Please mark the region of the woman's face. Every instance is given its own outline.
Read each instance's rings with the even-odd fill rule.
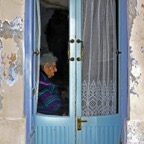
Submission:
[[[50,77],[54,76],[55,72],[57,72],[56,62],[53,62],[50,66],[46,64],[44,66],[44,72],[46,73],[49,78],[52,78]]]

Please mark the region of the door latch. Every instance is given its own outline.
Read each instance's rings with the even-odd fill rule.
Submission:
[[[81,58],[79,57],[77,57],[77,61],[82,61],[84,58],[84,48],[83,41],[79,39],[78,38],[76,42],[79,43],[81,43]]]
[[[81,117],[78,117],[77,120],[77,129],[80,130],[81,130],[82,126],[81,125],[82,122],[87,122],[87,120],[82,120]]]

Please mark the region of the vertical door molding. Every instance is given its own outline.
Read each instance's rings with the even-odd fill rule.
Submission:
[[[29,144],[31,140],[31,138],[34,132],[34,128],[32,126],[32,54],[33,54],[32,50],[33,44],[33,34],[34,26],[33,28],[34,18],[33,16],[34,12],[34,7],[33,9],[34,4],[34,0],[26,0],[25,3],[25,9],[24,26],[24,111],[26,119],[26,144]]]
[[[128,114],[128,81],[128,31],[127,20],[128,22],[127,13],[127,0],[119,0],[119,33],[119,48],[122,53],[121,52],[120,61],[121,63],[119,69],[119,87],[120,85],[119,89],[121,97],[120,98],[120,107],[121,113],[120,111],[121,117],[121,137],[122,143],[126,143],[126,121]]]

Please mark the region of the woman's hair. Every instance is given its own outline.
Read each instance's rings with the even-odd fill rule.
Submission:
[[[40,65],[42,66],[46,64],[49,65],[53,64],[52,63],[57,61],[57,57],[56,57],[51,53],[47,53],[49,54],[43,54],[40,59]]]

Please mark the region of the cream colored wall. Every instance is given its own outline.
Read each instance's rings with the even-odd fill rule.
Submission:
[[[141,143],[139,144],[144,144],[144,0],[129,0],[128,3],[128,14],[129,22],[128,20],[129,32],[129,101],[129,119],[127,122],[127,144],[136,144]]]
[[[0,144],[25,144],[25,120],[23,110],[24,112],[24,90],[23,65],[23,51],[24,47],[23,40],[23,30],[24,8],[24,0],[0,0]]]

